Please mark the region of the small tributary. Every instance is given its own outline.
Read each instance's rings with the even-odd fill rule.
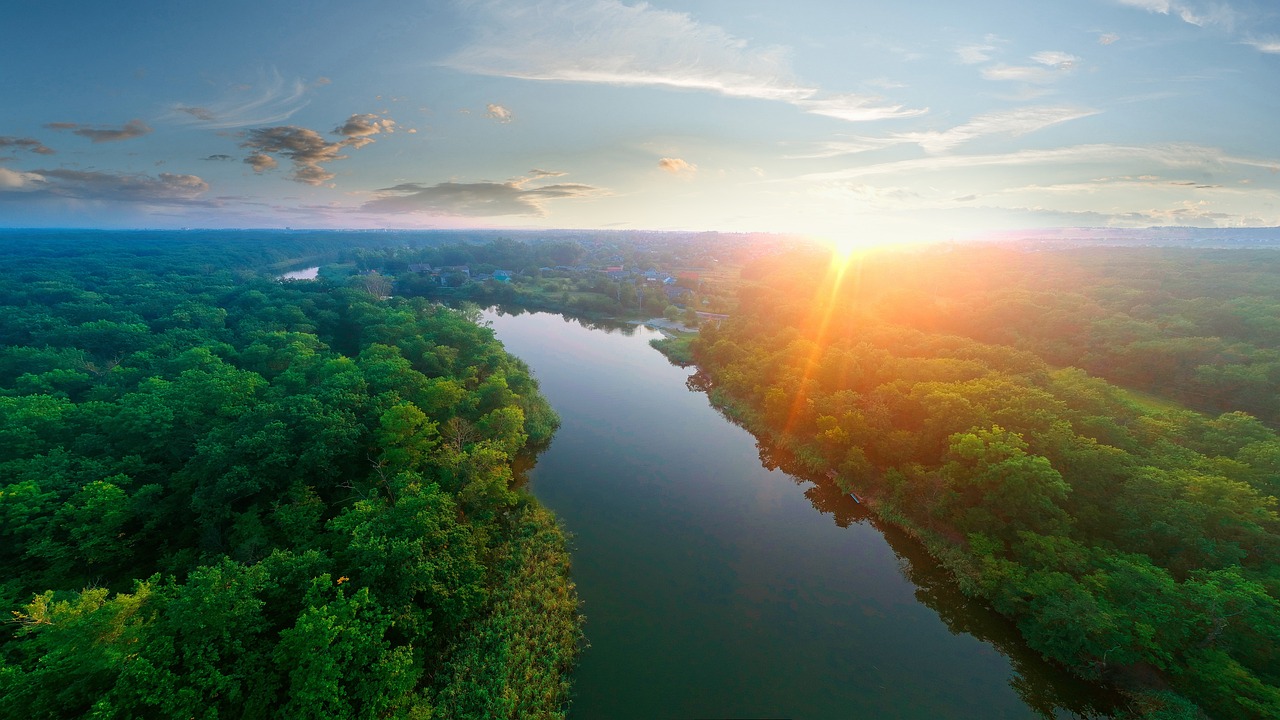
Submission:
[[[796,478],[776,469],[750,433],[728,421],[686,383],[693,371],[676,367],[647,345],[658,333],[644,328],[595,326],[549,313],[504,314],[483,313],[507,348],[530,366],[563,424],[529,476],[531,489],[572,532],[573,574],[584,604],[588,642],[575,678],[572,720],[614,720],[668,718],[1009,718],[1109,716],[1109,696],[1042,660],[1023,645],[1011,625],[981,604],[966,598],[914,541],[876,522],[828,482]]]

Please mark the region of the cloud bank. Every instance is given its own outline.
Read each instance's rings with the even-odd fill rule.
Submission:
[[[44,169],[27,172],[14,172],[0,168],[0,195],[15,193],[30,199],[33,195],[80,199],[155,204],[189,204],[209,189],[209,185],[200,177],[193,175],[161,173],[157,176],[134,173],[120,173],[54,169]]]

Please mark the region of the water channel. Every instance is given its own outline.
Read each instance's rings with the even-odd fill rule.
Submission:
[[[508,350],[529,364],[563,424],[529,476],[531,489],[573,533],[573,573],[584,604],[590,647],[581,655],[571,720],[703,718],[965,718],[1108,717],[1111,697],[1040,660],[1001,617],[967,598],[911,539],[877,522],[830,484],[783,473],[748,432],[726,420],[686,383],[692,371],[673,366],[647,343],[658,334],[646,328],[604,327],[545,313],[503,314],[488,310],[484,315]]]

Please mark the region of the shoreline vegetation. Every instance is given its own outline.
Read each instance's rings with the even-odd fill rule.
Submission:
[[[856,492],[876,515],[915,536],[969,594],[1015,621],[1030,647],[1083,677],[1126,687],[1135,717],[1280,717],[1280,591],[1280,523],[1275,512],[1280,437],[1246,413],[1202,414],[1171,406],[1167,399],[1122,390],[1072,367],[1052,369],[1033,340],[1015,348],[966,338],[990,333],[966,317],[971,332],[961,334],[920,309],[925,294],[940,304],[968,292],[934,273],[981,259],[990,274],[1013,273],[1019,264],[1038,268],[1037,283],[1071,281],[1081,294],[1126,292],[1118,273],[1086,256],[1032,257],[978,250],[968,256],[857,259],[856,284],[829,277],[813,294],[792,292],[823,261],[811,255],[770,260],[768,272],[745,267],[740,313],[690,341],[700,380],[716,407],[762,439],[785,450],[813,478],[833,471],[844,492]],[[1280,258],[1201,256],[1154,253],[1171,275],[1163,287],[1174,307],[1186,307],[1178,293],[1201,290],[1175,273],[1199,277],[1206,262],[1271,278],[1253,285],[1255,304],[1280,305]],[[1044,307],[1035,316],[1011,318],[1048,339]],[[1092,275],[1109,278],[1105,291],[1080,284]],[[902,274],[899,262],[910,262],[914,273]],[[1099,312],[1098,323],[1117,322]]]

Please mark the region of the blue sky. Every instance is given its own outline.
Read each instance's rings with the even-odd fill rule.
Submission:
[[[71,2],[22,3],[8,10],[0,66],[0,226],[171,227],[569,227],[801,232],[848,242],[942,239],[1002,229],[1066,226],[1280,226],[1280,5],[1259,0],[1077,0],[1073,2],[846,2],[699,0],[639,3],[604,0],[405,2]]]

